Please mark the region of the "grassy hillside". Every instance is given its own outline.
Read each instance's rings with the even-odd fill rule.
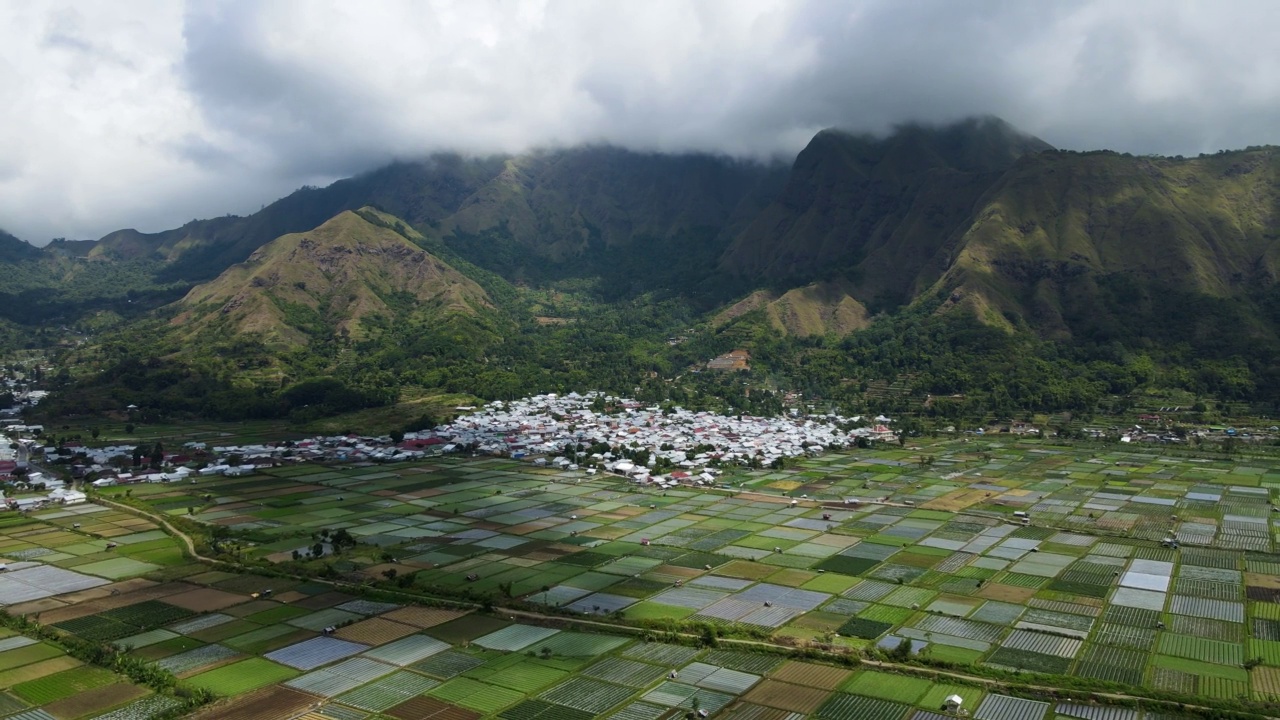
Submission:
[[[711,325],[718,329],[731,324],[758,310],[769,327],[780,333],[800,337],[831,335],[842,337],[867,326],[869,319],[866,307],[852,297],[849,283],[836,281],[815,283],[779,294],[765,290],[756,291],[720,312],[713,318]]]
[[[391,166],[320,189],[304,189],[248,218],[222,218],[151,236],[122,231],[95,244],[50,251],[0,282],[21,312],[52,319],[69,297],[128,329],[102,333],[73,356],[84,374],[100,378],[79,387],[76,403],[116,407],[141,400],[167,410],[237,417],[295,415],[302,421],[379,406],[414,413],[412,398],[456,393],[488,399],[596,388],[663,400],[775,411],[778,391],[799,390],[808,398],[866,403],[871,387],[968,397],[974,411],[1019,409],[1088,411],[1109,396],[1149,387],[1242,400],[1280,399],[1280,161],[1270,147],[1189,159],[1059,152],[993,118],[940,127],[905,126],[881,140],[829,130],[818,134],[789,169],[697,155],[663,156],[592,147],[485,158],[439,157]],[[730,376],[701,372],[709,358],[740,346],[752,351],[752,370]],[[188,289],[184,301],[137,322],[125,309],[147,308]]]
[[[471,318],[492,309],[493,304],[480,286],[413,242],[422,238],[397,218],[369,209],[344,212],[310,231],[281,236],[259,249],[245,262],[229,268],[215,280],[192,289],[180,303],[180,312],[171,319],[171,325],[193,339],[204,334],[257,336],[270,350],[285,351],[334,336],[360,342],[395,323],[450,325],[456,318]]]
[[[1245,298],[1275,284],[1280,258],[1280,156],[1271,148],[1187,159],[1137,158],[1109,153],[1044,153],[1017,163],[985,196],[969,228],[954,242],[947,269],[935,287],[972,296],[968,302],[989,308],[1010,323],[1022,321],[1054,333],[1069,333],[1071,323],[1063,313],[1083,295],[1095,295],[1098,279],[1124,275],[1130,284],[1171,289],[1180,295]]]

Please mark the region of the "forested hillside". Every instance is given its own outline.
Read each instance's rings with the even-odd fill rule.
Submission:
[[[56,322],[93,339],[66,359],[76,367],[82,402],[104,408],[139,396],[172,412],[219,415],[296,413],[299,407],[391,403],[406,392],[454,392],[489,398],[598,388],[690,403],[770,409],[787,390],[850,406],[921,402],[926,395],[965,395],[966,413],[1093,408],[1135,390],[1164,389],[1262,403],[1280,400],[1280,294],[1275,283],[1280,249],[1280,161],[1271,147],[1190,158],[1156,158],[1060,151],[989,117],[940,128],[906,126],[884,139],[824,130],[789,166],[696,155],[659,155],[590,147],[483,158],[444,156],[393,165],[322,188],[305,188],[247,218],[223,217],[152,235],[122,230],[93,243],[56,242],[42,252],[2,237],[4,316],[19,329],[5,336],[29,342]],[[291,385],[318,376],[356,394],[339,403],[285,401]],[[735,348],[751,353],[750,370],[734,374],[705,372],[708,359]]]

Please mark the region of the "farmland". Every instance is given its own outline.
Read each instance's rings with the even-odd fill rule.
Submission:
[[[1028,672],[1213,698],[1269,701],[1280,695],[1280,564],[1270,512],[1280,470],[1263,461],[1078,450],[1026,441],[1004,445],[941,441],[933,445],[820,456],[784,470],[727,473],[724,490],[648,490],[619,479],[542,469],[502,459],[438,459],[420,465],[281,467],[242,478],[110,488],[104,495],[216,529],[244,561],[379,586],[394,593],[491,601],[613,623],[706,628],[793,645],[811,641],[855,653],[903,654],[967,666],[975,676]],[[1053,717],[1053,707],[984,689],[868,668],[848,668],[726,649],[697,649],[477,612],[362,597],[327,583],[218,570],[182,558],[173,540],[144,518],[98,504],[45,511],[3,530],[0,549],[11,569],[0,577],[0,599],[6,609],[85,640],[112,643],[175,674],[182,683],[232,698],[216,707],[228,717],[291,717],[295,706],[328,717],[655,718],[694,707],[735,717],[932,718],[947,697],[959,694],[974,717]],[[0,704],[58,710],[54,717],[145,717],[163,711],[168,700],[105,670],[83,669],[53,645],[15,634],[0,639]],[[334,547],[339,529],[359,541],[354,547]],[[964,496],[958,513],[932,501]]]

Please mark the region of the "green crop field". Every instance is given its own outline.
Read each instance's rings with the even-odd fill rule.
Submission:
[[[514,703],[524,697],[524,693],[507,689],[465,678],[455,678],[429,691],[428,694],[439,699],[486,714],[492,713]]]
[[[876,699],[841,693],[835,693],[819,708],[815,716],[824,720],[896,720],[903,717],[910,710],[910,706],[882,699]]]
[[[108,670],[95,667],[82,667],[17,684],[10,691],[32,705],[44,705],[83,692],[114,683],[119,681],[119,677]]]
[[[1163,633],[1158,644],[1159,653],[1222,665],[1240,665],[1244,659],[1244,649],[1239,643],[1228,643],[1196,637]]]
[[[229,527],[247,558],[303,574],[324,572],[324,563],[364,584],[398,592],[395,603],[372,603],[323,583],[213,570],[173,555],[178,546],[142,518],[108,509],[42,511],[0,531],[0,555],[78,574],[87,585],[140,577],[153,584],[124,585],[120,598],[95,589],[65,602],[103,602],[74,608],[13,604],[30,617],[47,611],[55,628],[91,641],[134,640],[131,656],[196,673],[186,681],[228,696],[290,680],[351,712],[386,712],[400,702],[426,713],[447,704],[492,717],[587,718],[627,707],[624,718],[699,703],[732,709],[739,701],[815,717],[906,717],[909,706],[936,711],[946,694],[960,694],[973,712],[982,693],[876,669],[813,686],[780,672],[781,656],[640,642],[626,632],[596,633],[589,624],[552,633],[532,619],[411,606],[412,593],[456,593],[472,599],[557,605],[557,613],[603,622],[645,623],[651,640],[679,621],[695,636],[706,626],[799,647],[811,642],[850,652],[889,653],[906,637],[923,657],[955,664],[960,673],[1035,672],[1217,698],[1280,697],[1280,585],[1270,503],[1280,501],[1280,462],[1249,459],[1257,474],[1226,458],[1162,456],[1143,448],[1084,450],[1026,440],[921,440],[919,449],[876,448],[804,459],[781,471],[729,470],[726,481],[773,497],[684,488],[656,492],[616,478],[540,468],[500,458],[452,458],[364,467],[302,465],[269,469],[245,478],[200,478],[201,488],[159,483],[105,490],[164,514],[196,510],[194,521]],[[33,707],[96,696],[104,688],[68,684],[60,697],[43,680],[69,671],[56,647],[0,645],[0,678]],[[318,639],[329,625],[343,625],[305,672],[261,657]],[[293,559],[292,552],[341,526],[361,543],[325,560]],[[376,684],[390,671],[427,684],[411,697]],[[782,490],[835,501],[829,506],[777,502]],[[409,640],[386,655],[341,643],[381,644]],[[1159,546],[1170,530],[1189,538],[1177,550]],[[844,497],[889,497],[889,503],[843,504]],[[1014,508],[1032,512],[1032,526],[1011,522]],[[1214,481],[1237,476],[1259,479],[1255,486]],[[115,552],[106,552],[104,537],[124,540]],[[1249,673],[1240,665],[1257,656],[1264,664]],[[175,561],[143,565],[152,552]],[[921,453],[937,458],[932,468],[916,462]],[[249,597],[270,587],[271,599]]]
[[[222,696],[235,696],[263,686],[281,682],[299,674],[297,670],[260,658],[250,658],[193,676],[186,681],[194,686],[204,688]]]
[[[0,652],[0,671],[16,668],[63,655],[62,650],[45,643],[38,643],[15,649]]]
[[[1208,677],[1217,677],[1228,680],[1247,682],[1248,678],[1248,671],[1238,667],[1231,667],[1192,660],[1161,655],[1155,655],[1152,662],[1155,667],[1173,670]]]
[[[850,694],[887,699],[909,704],[914,704],[929,691],[931,683],[924,679],[867,670],[858,673],[843,683],[840,689]]]

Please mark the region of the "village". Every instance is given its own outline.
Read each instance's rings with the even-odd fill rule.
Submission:
[[[141,482],[194,482],[202,476],[246,476],[260,469],[295,463],[395,463],[460,452],[527,460],[536,465],[590,473],[605,472],[664,487],[712,485],[724,466],[780,467],[790,460],[864,443],[897,441],[888,418],[881,416],[866,426],[861,418],[828,414],[815,417],[790,416],[773,418],[724,415],[645,405],[629,399],[595,393],[546,394],[511,402],[494,402],[479,408],[459,408],[465,413],[450,423],[425,431],[383,436],[339,435],[262,444],[221,446],[192,441],[171,449],[126,445],[87,446],[80,442],[41,444],[38,427],[12,425],[7,429],[15,438],[0,436],[0,480],[12,483],[7,505],[15,510],[85,501],[83,491],[64,488],[48,467],[65,467],[73,484],[98,488]]]
[[[625,477],[638,484],[663,487],[716,485],[723,469],[738,467],[779,469],[797,459],[856,446],[901,442],[904,438],[887,416],[846,416],[792,408],[785,416],[769,417],[694,411],[675,406],[659,406],[598,392],[539,395],[517,400],[454,408],[460,414],[451,422],[418,432],[377,435],[354,433],[250,444],[217,444],[216,440],[183,442],[169,447],[149,443],[97,444],[46,435],[44,426],[24,423],[21,416],[36,406],[44,394],[31,383],[7,380],[14,401],[0,420],[0,482],[7,486],[5,505],[16,510],[85,501],[83,490],[133,483],[193,482],[202,476],[246,476],[258,470],[295,463],[354,464],[410,462],[451,453],[506,457],[591,476],[601,472]],[[1143,426],[1084,428],[1080,435],[1097,440],[1114,439],[1120,443],[1175,444],[1193,441],[1260,441],[1274,438],[1276,428],[1238,431],[1231,427],[1194,428],[1180,436],[1172,432],[1165,417],[1142,415]],[[1041,435],[1046,431],[1025,421],[963,431],[965,435]],[[953,425],[942,432],[957,433]]]

